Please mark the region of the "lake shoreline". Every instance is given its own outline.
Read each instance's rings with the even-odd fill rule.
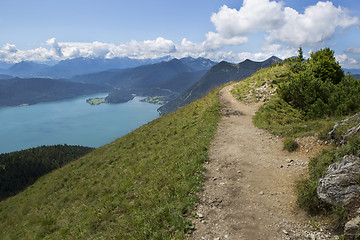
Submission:
[[[98,98],[105,97],[107,93],[88,95],[70,99],[35,104],[22,107],[17,106],[0,108],[0,115],[1,119],[0,130],[0,135],[6,140],[0,147],[0,153],[7,153],[44,145],[54,145],[59,144],[78,145],[92,147],[100,147],[118,138],[159,117],[159,113],[157,111],[158,105],[140,102],[143,97],[136,97],[132,100],[125,103],[113,104],[102,104],[95,107],[85,102],[87,98]]]

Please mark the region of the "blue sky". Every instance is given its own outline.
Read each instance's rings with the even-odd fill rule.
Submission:
[[[248,58],[255,60],[263,60],[273,55],[283,58],[293,56],[300,45],[304,48],[305,55],[320,48],[329,47],[335,50],[338,61],[344,66],[350,68],[360,68],[360,1],[356,0],[329,1],[291,0],[276,1],[272,0],[194,0],[171,1],[167,0],[60,0],[0,0],[0,61],[18,62],[24,60],[44,61],[80,57],[115,57],[152,58],[170,55],[176,57],[190,56],[197,57],[206,57],[218,61],[224,60],[238,62]]]

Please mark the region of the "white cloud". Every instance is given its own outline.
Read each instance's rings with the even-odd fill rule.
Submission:
[[[16,53],[18,50],[15,45],[7,43],[3,48],[4,53],[5,52],[12,53]]]
[[[206,41],[204,42],[204,46],[209,50],[215,50],[220,48],[224,46],[228,46],[241,45],[247,42],[248,42],[248,38],[243,36],[235,36],[228,38],[218,33],[210,32],[209,31],[206,35]]]
[[[275,28],[269,31],[268,41],[279,41],[294,46],[304,45],[311,46],[321,43],[333,36],[338,28],[346,28],[359,23],[359,19],[356,17],[352,17],[348,15],[347,11],[340,7],[336,8],[331,2],[327,1],[328,2],[319,2],[315,5],[306,8],[304,14],[300,14],[294,9],[287,7],[284,9],[285,23],[279,28]]]
[[[212,15],[211,20],[215,26],[217,31],[222,37],[227,38],[231,38],[239,36],[244,36],[248,34],[256,32],[260,30],[266,31],[270,29],[276,28],[281,26],[283,20],[282,3],[278,3],[274,1],[264,0],[244,0],[243,5],[239,11],[230,8],[225,5],[220,8],[219,12]]]
[[[356,54],[360,54],[360,48],[356,47],[350,47],[352,48],[348,48],[344,51],[347,53]]]
[[[46,41],[46,42],[50,47],[51,45],[53,53],[57,55],[58,57],[62,57],[63,55],[61,47],[60,47],[55,38],[52,38]]]
[[[240,45],[247,41],[224,41],[236,38],[240,38],[244,40],[249,34],[263,32],[268,34],[266,40],[270,43],[278,42],[287,44],[293,46],[313,46],[323,42],[332,37],[338,28],[346,28],[359,23],[359,19],[349,15],[347,10],[340,7],[336,7],[329,1],[323,2],[319,2],[315,5],[307,7],[303,14],[289,7],[284,7],[284,3],[268,0],[244,0],[242,7],[238,10],[232,9],[225,5],[220,8],[220,10],[212,15],[211,19],[217,31],[216,33],[211,33],[211,41],[216,42],[215,46],[219,48],[228,45]]]
[[[134,40],[127,43],[122,43],[118,45],[111,43],[94,42],[90,43],[74,42],[57,42],[55,38],[51,38],[45,42],[50,48],[39,47],[39,48],[27,50],[18,50],[15,45],[9,44],[5,44],[0,50],[0,61],[17,62],[25,60],[34,61],[59,60],[81,57],[92,58],[107,58],[122,57],[145,58],[155,58],[168,55],[177,51],[176,46],[172,41],[160,37],[154,40],[148,40],[140,42]]]
[[[280,44],[271,44],[267,43],[262,47],[262,51],[265,52],[267,52],[274,53],[279,51],[282,47]]]
[[[19,50],[15,45],[7,43],[0,50],[0,61],[13,62],[18,62],[26,60],[37,61],[44,61],[49,60],[56,59],[53,53],[48,49],[41,47],[35,49],[25,50]]]
[[[359,60],[356,59],[348,56],[349,55],[343,54],[339,55],[336,55],[335,57],[336,59],[343,68],[358,68],[360,67],[360,63]]]
[[[216,31],[211,31],[205,34],[205,41],[196,43],[184,38],[179,45],[170,40],[160,37],[153,40],[139,41],[134,40],[129,42],[119,44],[96,42],[57,42],[55,38],[48,39],[43,47],[27,50],[20,50],[15,45],[7,43],[0,50],[0,61],[18,62],[24,60],[38,61],[57,60],[80,57],[95,58],[103,58],[126,57],[143,59],[163,57],[169,55],[180,58],[185,56],[200,57],[207,57],[217,61],[226,60],[238,62],[247,58],[258,60],[263,60],[272,55],[284,58],[294,56],[299,45],[307,48],[312,47],[318,48],[320,43],[324,43],[339,30],[355,25],[359,25],[359,18],[350,16],[347,10],[340,7],[335,7],[330,1],[320,2],[305,9],[304,14],[285,6],[283,2],[278,2],[274,0],[244,0],[242,6],[239,10],[230,8],[224,4],[217,13],[213,13],[211,20],[215,27]],[[266,36],[261,48],[262,53],[236,52],[235,47],[247,43],[257,36],[262,35]],[[360,48],[348,48],[345,53],[360,53]],[[228,48],[235,52],[223,51],[225,46],[233,46]],[[251,52],[257,52],[254,48]]]

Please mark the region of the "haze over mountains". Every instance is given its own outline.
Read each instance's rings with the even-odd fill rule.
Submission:
[[[169,113],[203,96],[212,89],[231,81],[246,78],[261,68],[269,67],[273,63],[282,60],[276,57],[272,57],[262,62],[246,60],[238,64],[224,62],[216,63],[208,59],[187,57],[186,58],[157,62],[162,59],[148,60],[138,60],[126,58],[108,59],[91,59],[81,58],[65,60],[53,66],[31,62],[21,62],[13,65],[6,70],[2,70],[0,89],[0,106],[12,106],[26,104],[35,104],[41,102],[57,100],[88,94],[104,92],[110,92],[105,102],[112,103],[125,102],[133,98],[132,94],[147,97],[161,97],[166,104],[158,109],[161,114]],[[70,77],[65,79],[39,78],[41,75],[45,76]],[[22,76],[27,78],[15,78],[11,76]],[[157,63],[141,65],[153,61]],[[136,66],[131,68],[128,66]]]
[[[32,77],[59,78],[70,78],[76,75],[78,75],[103,71],[110,69],[118,69],[133,68],[138,66],[157,63],[163,61],[167,61],[171,59],[170,57],[162,57],[164,58],[150,59],[141,59],[119,58],[106,59],[102,58],[79,58],[69,59],[63,60],[52,66],[47,64],[31,62],[32,61],[23,61],[15,64],[11,64],[4,62],[0,62],[0,74],[7,74],[16,77],[21,77],[28,78]]]
[[[104,59],[83,59],[63,61],[52,67],[42,64],[30,62],[22,62],[14,65],[4,72],[1,78],[8,79],[5,84],[0,85],[0,91],[8,93],[0,96],[0,102],[2,102],[2,106],[11,106],[25,104],[34,104],[40,102],[66,98],[71,96],[65,94],[67,89],[70,91],[77,89],[80,83],[87,89],[96,89],[95,85],[98,85],[98,90],[90,93],[103,92],[111,92],[111,99],[115,101],[109,103],[119,103],[118,99],[124,99],[122,95],[131,93],[143,96],[163,96],[168,100],[172,100],[189,87],[201,78],[202,75],[216,63],[210,60],[201,58],[195,59],[192,58],[174,59],[157,63],[144,65],[133,68],[119,69],[122,66],[136,65],[153,61],[158,61],[161,59],[153,60],[147,60],[117,59],[108,60]],[[77,75],[69,79],[64,79],[56,80],[57,84],[58,91],[52,91],[51,100],[48,94],[49,90],[47,87],[55,82],[49,78],[42,78],[42,83],[49,80],[49,84],[41,86],[39,77],[35,78],[31,76],[38,76],[46,71],[51,74],[47,75],[57,76],[58,70],[65,66],[70,69],[73,64],[74,67],[72,73],[83,71],[91,72],[97,69],[107,68],[108,70],[95,73],[90,73],[82,75]],[[21,81],[8,75],[10,75],[21,76],[27,77],[29,81]],[[84,91],[78,91],[78,95],[88,94]],[[37,97],[37,95],[48,95],[48,97],[42,98]],[[32,88],[29,88],[30,82],[34,83]],[[70,76],[70,72],[65,74]],[[24,83],[23,87],[19,86]],[[124,64],[117,64],[120,62]]]

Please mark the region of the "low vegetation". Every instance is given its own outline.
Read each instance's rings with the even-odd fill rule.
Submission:
[[[0,200],[4,199],[17,193],[35,182],[40,177],[53,170],[61,167],[72,161],[77,159],[93,150],[93,148],[79,146],[59,145],[52,146],[43,146],[15,152],[3,154],[0,154]]]
[[[106,103],[105,97],[101,98],[91,98],[86,100],[87,103],[91,105],[100,105],[102,103]]]
[[[152,97],[147,97],[139,101],[144,102],[145,102],[153,104],[163,105],[169,102],[168,97],[166,96],[156,96]]]
[[[290,152],[296,151],[298,149],[299,145],[293,138],[285,138],[284,143],[284,149]]]
[[[277,63],[267,69],[263,69],[239,84],[232,91],[233,95],[245,102],[252,102],[265,101],[252,120],[257,127],[265,129],[276,135],[285,137],[284,148],[291,151],[295,148],[294,138],[305,136],[316,136],[324,140],[330,140],[328,133],[333,127],[335,123],[352,115],[360,110],[360,81],[349,75],[345,75],[340,65],[336,62],[333,51],[327,48],[311,54],[310,58],[305,61],[303,57],[301,48],[299,48],[299,54],[297,58],[288,59],[281,63]],[[347,154],[355,154],[360,148],[360,136],[358,134],[348,139],[340,148],[334,145],[329,149],[324,150],[309,162],[309,177],[298,182],[298,204],[310,213],[320,213],[333,216],[334,222],[341,227],[346,218],[346,210],[337,208],[331,208],[317,198],[316,190],[319,180],[325,173],[329,165],[340,160]],[[350,122],[337,129],[338,133],[345,130]],[[342,134],[334,134],[339,137]]]
[[[208,148],[220,118],[217,92],[215,91],[207,96],[173,113],[160,118],[109,144],[95,150],[83,157],[38,179],[36,183],[17,195],[0,202],[0,239],[182,239],[186,233],[191,231],[193,227],[188,219],[194,207],[196,196],[204,177],[202,163],[208,160]]]

